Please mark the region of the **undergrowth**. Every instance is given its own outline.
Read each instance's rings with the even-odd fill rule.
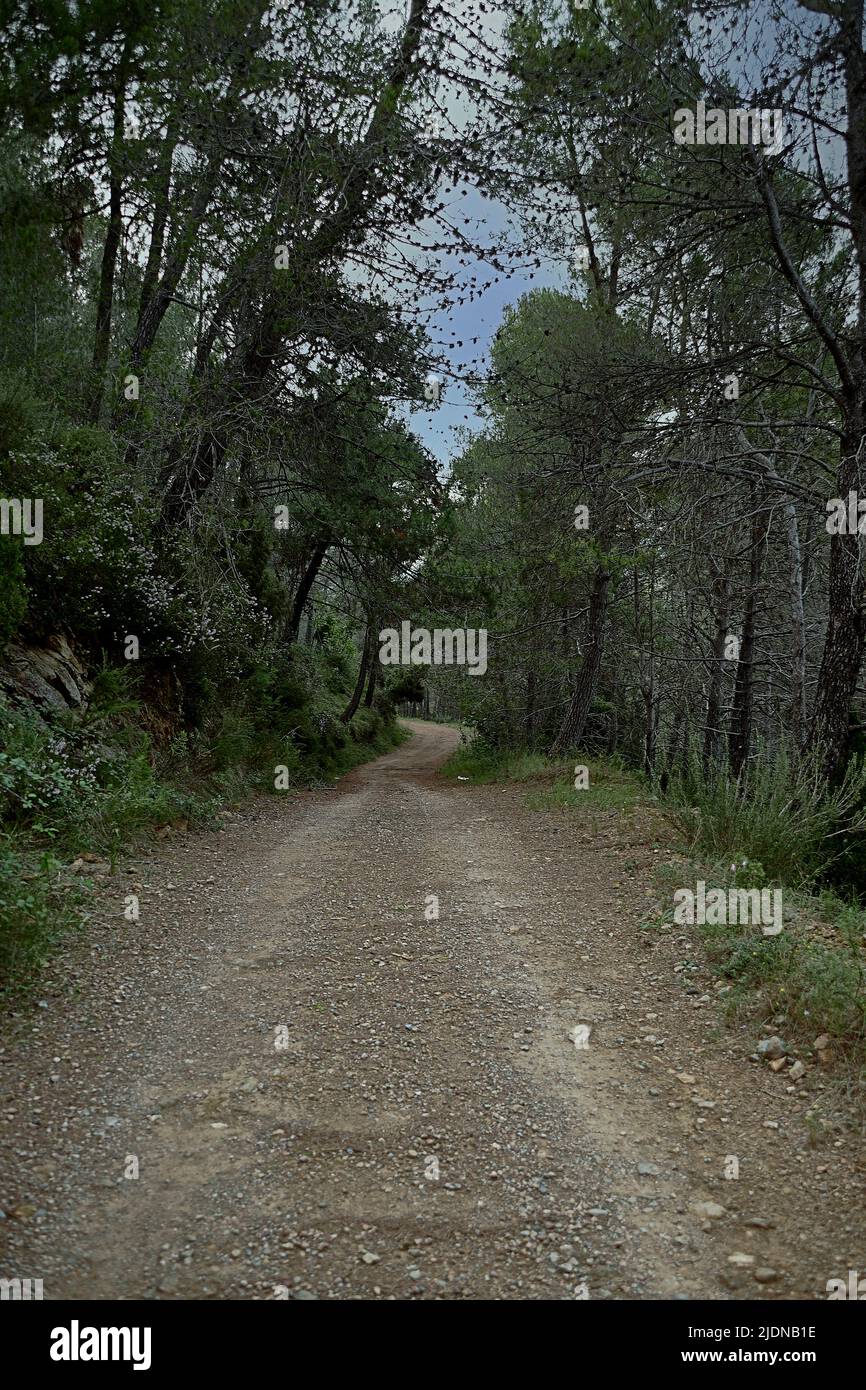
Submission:
[[[461,743],[443,768],[444,775],[478,784],[514,782],[528,785],[527,804],[530,809],[571,808],[590,810],[626,810],[638,804],[646,795],[643,779],[628,769],[616,758],[584,758],[582,762],[550,759],[541,753],[522,749],[498,749],[476,738]],[[587,769],[586,787],[575,787],[577,765]]]
[[[645,780],[615,759],[592,759],[576,754],[574,763],[553,762],[539,753],[495,748],[478,738],[461,743],[444,769],[446,775],[476,783],[516,783],[528,787],[529,807],[626,812],[656,803],[678,835],[684,857],[661,870],[659,911],[642,929],[694,932],[701,943],[701,955],[723,986],[720,996],[729,1019],[754,1023],[756,1032],[781,1031],[788,1043],[810,1057],[815,1039],[824,1033],[832,1039],[833,1069],[824,1076],[829,1093],[845,1092],[849,1113],[862,1114],[866,1092],[866,908],[848,891],[826,887],[844,844],[846,854],[863,833],[866,774],[863,763],[853,762],[843,782],[827,796],[813,764],[761,753],[751,762],[747,777],[734,778],[725,766],[705,774],[696,757],[652,797]],[[783,923],[779,935],[764,935],[759,924],[702,924],[684,929],[674,923],[674,890],[686,887],[693,889],[702,878],[707,888],[782,889]],[[575,789],[574,774],[579,758],[589,773],[587,789]]]
[[[314,708],[298,688],[286,691],[282,708],[278,696],[215,710],[196,731],[180,730],[166,746],[155,746],[143,723],[142,710],[127,672],[98,672],[86,716],[65,713],[49,719],[0,701],[0,999],[25,992],[58,942],[81,921],[89,883],[86,874],[72,874],[70,865],[84,854],[114,863],[118,855],[157,828],[196,829],[214,825],[219,811],[256,792],[284,795],[281,789],[331,785],[351,768],[390,749],[407,737],[386,711],[362,707],[347,728],[333,712],[342,705],[338,694]]]

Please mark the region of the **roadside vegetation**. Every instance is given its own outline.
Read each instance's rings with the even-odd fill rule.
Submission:
[[[313,700],[296,678],[266,679],[266,673],[254,672],[246,690],[250,698],[213,713],[200,729],[181,729],[163,745],[153,742],[128,668],[103,668],[85,716],[69,712],[50,719],[0,701],[0,998],[17,996],[36,982],[39,968],[58,942],[85,919],[94,865],[113,866],[120,854],[153,835],[182,832],[216,825],[221,811],[258,792],[283,796],[291,788],[331,785],[351,768],[397,745],[406,735],[386,710],[361,709],[348,727],[338,719],[346,691],[321,683]],[[282,770],[280,791],[275,788],[275,770]]]
[[[521,786],[529,810],[564,809],[592,825],[600,812],[643,818],[647,840],[666,842],[674,857],[656,871],[657,910],[638,926],[642,931],[683,932],[674,919],[674,892],[701,879],[710,889],[781,889],[784,919],[780,934],[766,937],[754,924],[704,923],[687,928],[699,939],[703,964],[715,977],[720,1007],[728,1021],[749,1021],[760,1035],[781,1035],[791,1053],[824,1070],[833,1100],[858,1121],[866,1112],[866,908],[853,891],[837,883],[862,832],[863,771],[856,764],[831,796],[822,795],[813,769],[757,756],[747,788],[724,770],[709,779],[696,762],[687,773],[665,780],[664,788],[613,758],[576,756],[569,764],[538,752],[492,747],[480,737],[462,741],[444,769],[445,775],[478,784],[511,783]],[[574,789],[574,767],[587,767],[590,781],[586,790]],[[826,1104],[813,1115],[816,1139],[829,1123]]]

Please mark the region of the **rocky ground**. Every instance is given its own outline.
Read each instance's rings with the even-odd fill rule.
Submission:
[[[858,1139],[843,1130],[813,1148],[805,1116],[818,1080],[811,1069],[797,1082],[751,1059],[760,1031],[723,1028],[712,980],[687,929],[640,931],[654,895],[654,871],[671,850],[644,814],[529,811],[520,789],[445,781],[435,774],[457,739],[454,730],[413,722],[413,740],[326,790],[262,799],[227,819],[222,830],[163,841],[101,882],[96,919],[50,968],[34,1006],[7,1021],[0,1063],[0,1276],[43,1278],[45,1298],[826,1299],[826,1280],[866,1268],[866,1173]],[[140,896],[140,921],[123,918],[129,894]]]

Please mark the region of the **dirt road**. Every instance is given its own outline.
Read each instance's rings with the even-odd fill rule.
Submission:
[[[670,851],[629,816],[605,812],[592,825],[564,811],[528,812],[521,790],[446,782],[434,772],[458,737],[452,730],[414,722],[411,742],[344,779],[334,790],[260,800],[211,834],[183,836],[120,868],[100,891],[104,913],[53,967],[36,1008],[14,1022],[0,1057],[1,1275],[44,1279],[45,1298],[413,1298],[418,1299],[825,1298],[826,1280],[866,1266],[863,1168],[856,1139],[842,1134],[813,1150],[805,1121],[813,1078],[795,1088],[749,1060],[755,1031],[723,1031],[711,982],[682,928],[661,937],[642,932],[655,864]],[[141,921],[124,921],[124,899],[139,893]]]

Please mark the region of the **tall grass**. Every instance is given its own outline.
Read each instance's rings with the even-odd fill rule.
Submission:
[[[761,862],[769,879],[782,881],[791,886],[807,886],[828,873],[852,836],[866,831],[866,761],[852,760],[839,786],[827,789],[815,758],[792,759],[787,751],[760,750],[738,779],[725,764],[704,769],[697,748],[691,748],[685,768],[672,776],[664,793],[655,785],[665,813],[692,850],[717,859],[744,857]]]
[[[551,765],[543,754],[523,749],[496,748],[478,736],[460,743],[443,768],[443,774],[450,777],[467,779],[477,784],[512,781],[525,781],[550,772]]]

